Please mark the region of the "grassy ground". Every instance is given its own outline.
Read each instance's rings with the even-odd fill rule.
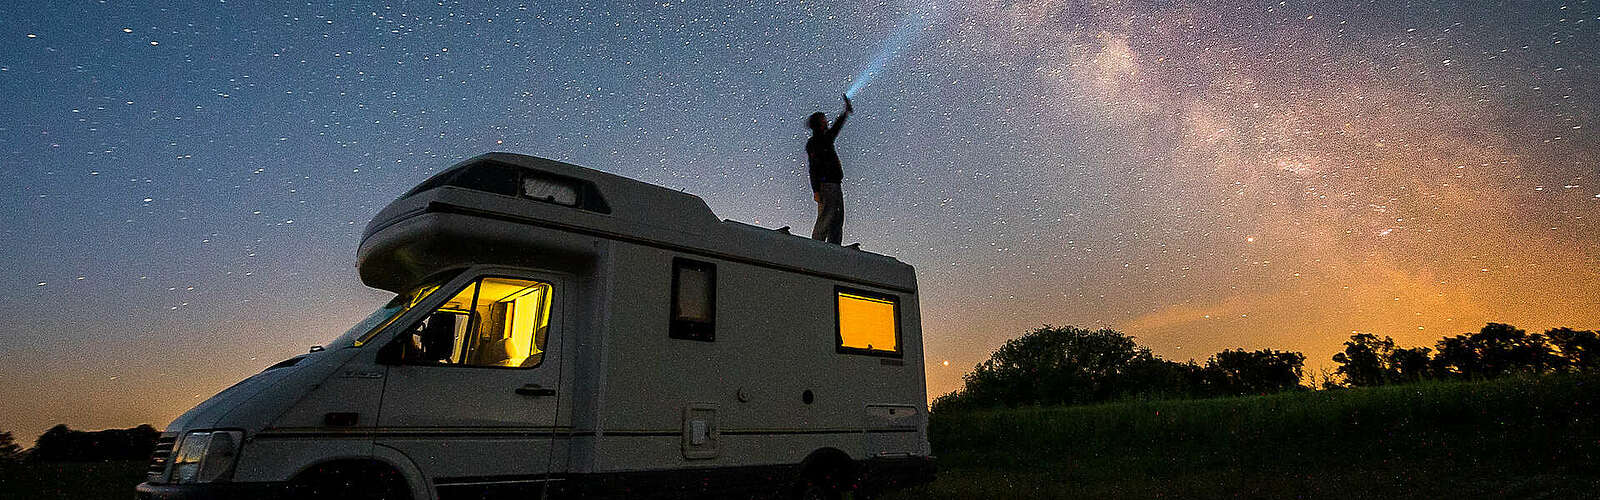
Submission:
[[[992,410],[933,416],[929,433],[942,470],[936,483],[891,498],[1379,498],[1596,498],[1600,489],[1600,377],[1565,376],[1469,383],[1433,383],[1343,391],[1326,391],[1204,400],[1129,402],[1083,407]]]
[[[77,463],[65,462],[22,463],[0,462],[0,499],[8,500],[17,499],[112,499],[123,500],[133,498],[135,485],[143,481],[148,461],[113,461],[109,462]]]
[[[892,495],[890,499],[1230,498],[1600,498],[1600,376],[1566,376],[1470,383],[1437,383],[1330,392],[1326,391],[1206,400],[1128,402],[1084,407],[1012,409],[933,415],[929,436],[940,459],[940,474],[933,484]],[[144,461],[96,463],[0,463],[0,499],[126,499],[143,476]]]

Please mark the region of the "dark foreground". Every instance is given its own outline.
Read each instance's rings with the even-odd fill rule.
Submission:
[[[998,410],[934,416],[930,429],[941,470],[934,484],[892,495],[890,499],[1171,498],[1597,498],[1600,493],[1600,376],[1554,376],[1472,383],[1438,383],[1353,390],[1205,400],[1134,402],[1070,408]],[[127,499],[143,476],[144,462],[0,464],[0,499]]]
[[[1133,402],[1071,408],[998,410],[935,416],[930,429],[942,470],[936,483],[892,496],[896,499],[1056,498],[1600,498],[1600,376],[1555,376],[1474,383],[1438,383],[1208,400]]]
[[[144,479],[148,463],[144,461],[112,461],[108,462],[80,463],[68,462],[17,463],[0,462],[0,499],[106,499],[127,500],[133,498],[133,488]]]

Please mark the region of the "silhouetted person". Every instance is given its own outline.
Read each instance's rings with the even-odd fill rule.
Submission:
[[[451,363],[455,347],[455,329],[458,318],[450,313],[435,313],[429,317],[419,333],[422,360],[437,363]]]
[[[849,97],[843,95],[844,109],[830,129],[826,115],[819,111],[809,116],[808,125],[813,135],[806,143],[811,185],[818,208],[818,214],[811,238],[837,244],[841,244],[844,209],[841,186],[842,178],[842,167],[834,146],[835,138],[853,109]]]

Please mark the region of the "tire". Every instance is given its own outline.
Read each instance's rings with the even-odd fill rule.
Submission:
[[[391,468],[378,464],[346,463],[319,466],[309,470],[291,483],[292,498],[315,500],[411,500],[409,489],[403,476]]]

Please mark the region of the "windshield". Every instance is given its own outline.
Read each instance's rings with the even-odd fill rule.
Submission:
[[[417,288],[406,294],[396,296],[386,304],[352,327],[329,344],[334,347],[357,347],[362,345],[378,332],[415,306],[439,288],[441,284],[429,284]]]

